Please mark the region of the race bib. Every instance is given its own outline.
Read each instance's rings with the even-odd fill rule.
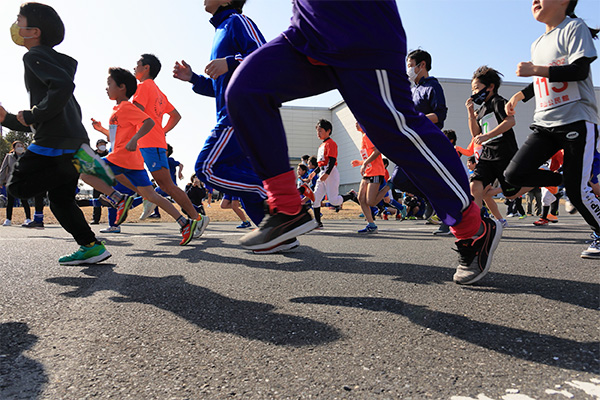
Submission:
[[[536,111],[541,111],[550,109],[577,101],[581,99],[577,82],[549,82],[547,77],[534,77],[534,86],[536,101]]]
[[[495,129],[499,125],[496,118],[494,113],[492,112],[487,114],[481,118],[479,122],[481,129],[481,133],[485,135],[486,134]],[[502,134],[494,137],[481,144],[484,145],[492,141],[501,138]]]
[[[115,150],[114,149],[114,145],[116,136],[116,133],[118,125],[114,124],[110,124],[109,127],[109,140],[111,145],[111,149]]]

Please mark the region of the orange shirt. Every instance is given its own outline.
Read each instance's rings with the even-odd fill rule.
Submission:
[[[322,143],[319,147],[317,155],[317,162],[319,167],[326,167],[329,163],[329,158],[332,157],[336,159],[335,165],[337,165],[338,152],[338,148],[337,144],[332,140],[334,139],[329,138],[322,142]]]
[[[138,84],[136,92],[130,102],[137,103],[144,107],[144,111],[155,123],[154,127],[149,133],[139,140],[138,144],[139,148],[167,148],[165,133],[163,127],[163,115],[172,111],[175,109],[171,104],[152,79],[148,79]]]
[[[141,111],[138,107],[127,101],[124,101],[113,108],[113,112],[110,118],[109,132],[112,150],[107,157],[108,161],[120,167],[133,170],[144,170],[144,161],[141,153],[139,149],[139,140],[138,143],[138,148],[132,152],[128,151],[125,147],[130,140],[137,132],[139,127],[149,116],[145,113]]]
[[[366,167],[364,177],[385,176],[385,167],[384,167],[382,155],[380,155]],[[364,132],[362,135],[362,141],[360,153],[363,161],[370,157],[376,148]]]

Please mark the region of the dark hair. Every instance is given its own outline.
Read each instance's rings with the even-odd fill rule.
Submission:
[[[24,142],[23,142],[19,140],[16,140],[12,142],[12,148],[10,152],[13,153],[17,144],[22,144],[25,148],[25,146]]]
[[[216,10],[215,15],[221,12],[229,9],[233,9],[237,12],[241,14],[243,12],[243,8],[246,2],[246,0],[231,0],[229,3],[222,5]]]
[[[566,15],[572,18],[577,18],[574,11],[576,6],[578,2],[578,0],[570,0],[568,5],[566,9]],[[593,39],[597,39],[598,35],[600,31],[599,29],[590,28],[588,27]]]
[[[306,172],[307,170],[308,172],[308,167],[304,164],[300,163],[297,166],[297,167]]]
[[[169,144],[167,142],[167,155],[168,157],[172,155],[173,151],[173,147]]]
[[[476,158],[475,156],[471,156],[467,158],[467,161],[472,163],[475,164],[476,162]]]
[[[109,70],[109,75],[115,82],[118,86],[125,85],[126,89],[126,95],[128,99],[132,97],[135,93],[137,89],[137,81],[134,75],[129,71],[119,67],[110,67]]]
[[[416,49],[418,50],[414,50],[408,54],[407,58],[415,60],[415,64],[417,65],[424,61],[425,61],[425,66],[427,71],[430,71],[431,69],[432,60],[431,56],[428,52],[421,49]]]
[[[306,161],[307,160],[311,157],[310,156],[306,154],[302,156],[301,159]]]
[[[317,123],[316,127],[320,127],[327,131],[330,131],[330,135],[332,132],[332,126],[331,122],[325,119],[320,119]]]
[[[382,160],[385,167],[387,168],[389,165],[389,160],[387,158],[383,158]]]
[[[141,57],[141,64],[144,66],[148,65],[149,67],[149,74],[151,78],[151,79],[155,79],[159,73],[161,69],[161,64],[159,60],[155,55],[151,54],[142,54]]]
[[[447,138],[449,139],[452,144],[455,144],[457,140],[457,138],[456,134],[454,130],[448,129],[450,130],[444,130],[442,131]]]
[[[472,81],[476,79],[478,80],[487,87],[491,84],[494,84],[494,93],[498,93],[498,90],[501,85],[502,81],[501,76],[504,76],[494,69],[487,66],[481,66],[473,73]]]
[[[33,28],[37,28],[41,31],[40,40],[40,44],[53,47],[59,44],[64,40],[65,28],[61,19],[55,10],[51,7],[47,5],[33,2],[21,4],[19,14],[27,19],[27,26]]]
[[[315,167],[318,166],[318,161],[316,156],[311,156],[308,161],[308,163],[314,165]]]

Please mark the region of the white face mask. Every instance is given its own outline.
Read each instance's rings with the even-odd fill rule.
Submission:
[[[409,79],[412,83],[416,83],[416,80],[418,75],[415,70],[416,70],[416,66],[414,66],[407,69],[407,74]]]
[[[25,152],[25,148],[21,147],[16,147],[15,149],[15,153],[18,155],[20,155],[24,153]]]
[[[106,145],[99,145],[98,148],[98,150],[102,152],[106,151]]]

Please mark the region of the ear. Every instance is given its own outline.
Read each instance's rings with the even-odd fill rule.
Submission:
[[[488,85],[488,89],[492,92],[495,92],[495,85],[494,83],[490,83],[492,84]]]
[[[39,39],[41,36],[41,30],[38,28],[32,28],[31,30],[31,34],[32,38],[37,39]]]

